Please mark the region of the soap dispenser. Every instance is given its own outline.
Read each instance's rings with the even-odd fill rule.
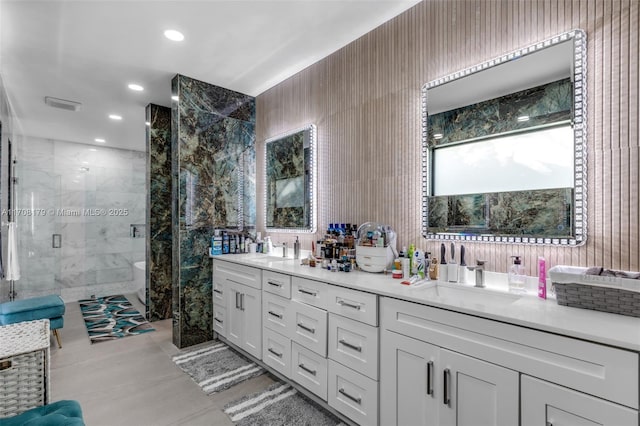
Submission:
[[[522,294],[526,292],[525,286],[526,278],[524,274],[524,269],[521,262],[520,256],[511,256],[512,260],[512,263],[509,269],[508,276],[508,284],[510,292],[515,293]]]

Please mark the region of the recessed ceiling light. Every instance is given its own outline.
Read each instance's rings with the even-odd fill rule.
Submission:
[[[122,120],[122,116],[115,114],[110,114],[109,117],[110,119],[115,120]]]
[[[142,86],[138,84],[132,83],[128,85],[128,88],[134,91],[142,91],[144,90],[143,86]]]
[[[105,143],[106,141],[105,139],[101,138],[95,138],[95,140],[94,138],[95,142],[100,143]]]
[[[176,30],[170,29],[163,32],[166,38],[173,41],[183,41],[184,39],[184,35],[180,32]]]

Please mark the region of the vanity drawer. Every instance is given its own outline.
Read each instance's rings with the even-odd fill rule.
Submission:
[[[309,350],[295,342],[292,342],[291,378],[318,396],[325,401],[327,400],[327,388],[328,360],[314,352]]]
[[[426,342],[435,343],[439,346],[515,370],[528,375],[637,409],[639,401],[639,357],[638,353],[537,330],[399,300],[383,297],[381,301],[381,327]]]
[[[289,328],[292,340],[324,357],[327,355],[327,312],[294,300],[291,303],[292,313]]]
[[[263,362],[285,376],[290,378],[291,368],[291,340],[288,338],[278,333],[268,329],[263,329],[263,354],[262,358]]]
[[[377,295],[336,286],[329,286],[329,296],[328,311],[359,321],[375,326],[378,326],[378,302]]]
[[[325,283],[298,277],[292,277],[292,285],[291,298],[319,308],[326,310],[328,305],[328,291],[329,285]]]
[[[257,268],[246,266],[224,261],[217,259],[213,259],[213,282],[219,282],[222,286],[227,282],[244,285],[258,289],[261,289],[262,285],[262,271]]]
[[[264,290],[270,293],[276,294],[285,298],[290,299],[291,297],[291,276],[284,274],[271,271],[263,270],[262,275],[262,286]]]
[[[376,426],[378,423],[378,382],[356,372],[330,359],[328,362],[328,402],[330,406],[362,426]],[[395,397],[392,394],[388,397]]]
[[[339,362],[346,366],[359,372],[374,380],[378,380],[378,328],[353,320],[333,314],[329,314],[329,322],[328,345],[329,358]]]
[[[225,319],[226,317],[226,308],[214,303],[213,308],[213,330],[222,336],[226,338],[227,334],[226,323]]]
[[[225,287],[222,280],[214,279],[212,288],[213,298],[213,303],[219,306],[226,307],[226,298],[224,293],[225,291]]]
[[[263,292],[262,301],[263,326],[277,332],[290,338],[289,325],[289,318],[292,314],[291,306],[291,300],[279,296],[265,292]]]

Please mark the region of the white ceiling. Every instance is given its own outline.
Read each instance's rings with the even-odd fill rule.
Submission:
[[[62,1],[0,0],[0,73],[24,135],[92,144],[95,138],[105,138],[107,146],[145,151],[144,107],[149,103],[170,106],[170,79],[178,73],[213,84],[255,96],[342,47],[416,4],[421,0],[288,0],[280,1],[258,0],[218,0],[182,1],[140,0],[118,1],[104,0]],[[51,108],[44,104],[45,95],[83,103],[81,111],[73,112]],[[180,30],[186,39],[179,43],[168,41],[162,34],[168,28]],[[130,83],[138,83],[145,87],[144,92],[133,92],[126,87]],[[123,116],[123,121],[116,122],[107,118],[112,112]]]

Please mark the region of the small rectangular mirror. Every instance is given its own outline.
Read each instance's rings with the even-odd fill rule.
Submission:
[[[315,160],[316,128],[314,124],[265,140],[265,223],[267,232],[315,232],[315,199],[314,195],[315,177]]]

